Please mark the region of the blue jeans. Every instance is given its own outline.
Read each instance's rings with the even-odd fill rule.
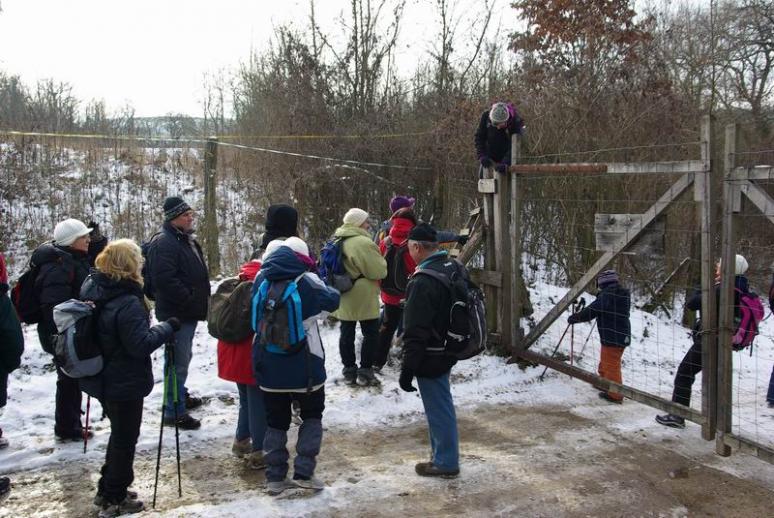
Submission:
[[[189,367],[192,357],[192,347],[194,334],[198,323],[197,321],[186,321],[181,323],[181,329],[175,333],[174,341],[175,369],[177,380],[178,403],[177,406],[177,413],[179,417],[186,413],[185,401],[188,391],[185,385],[187,379]],[[168,382],[167,397],[165,408],[165,414],[170,417],[174,416],[174,392],[171,378]],[[164,373],[167,374],[167,358],[165,353]]]
[[[252,385],[237,383],[239,395],[239,407],[238,420],[236,430],[236,439],[240,441],[251,437],[253,451],[261,451],[263,447],[263,443],[267,425],[266,420],[266,412],[262,393],[257,385]]]
[[[767,395],[767,402],[773,404],[774,404],[774,366],[772,369],[772,373],[770,379]]]
[[[459,468],[459,442],[456,415],[450,388],[450,371],[436,378],[417,377],[418,386],[428,422],[430,442],[432,451],[432,462],[437,468],[453,470]]]

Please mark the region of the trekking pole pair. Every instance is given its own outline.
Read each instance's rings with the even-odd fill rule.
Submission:
[[[582,296],[579,300],[575,300],[572,302],[571,309],[572,314],[575,314],[581,311],[585,306],[585,300]],[[568,331],[572,328],[573,324],[567,324],[567,325],[559,340],[550,357],[552,360],[557,352],[562,342]],[[539,381],[543,381],[545,376],[548,369],[547,365],[539,377]],[[571,344],[571,356],[572,354],[572,350],[574,344]],[[571,340],[575,337],[571,336]],[[571,358],[572,361],[572,355]]]
[[[159,475],[165,414],[165,410],[170,382],[171,380],[174,412],[175,437],[178,487],[178,497],[182,496],[180,457],[178,417],[178,407],[179,395],[175,365],[174,340],[165,344],[165,357],[163,383],[163,397],[161,411],[161,421],[157,454],[153,500],[152,507],[155,509]]]

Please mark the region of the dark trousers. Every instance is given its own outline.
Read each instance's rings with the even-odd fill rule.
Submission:
[[[772,373],[770,379],[767,395],[767,402],[770,404],[774,404],[774,366],[772,369]]]
[[[379,330],[379,319],[359,321],[363,337],[363,341],[361,351],[361,368],[371,368],[373,365],[374,354],[377,346]],[[345,367],[356,367],[355,340],[355,332],[358,321],[340,321],[340,337],[339,346],[342,362]]]
[[[56,400],[55,411],[55,434],[64,437],[68,437],[81,434],[82,426],[80,415],[81,411],[82,395],[79,384],[78,379],[71,378],[66,375],[57,366]]]
[[[125,401],[103,401],[103,407],[110,421],[111,431],[106,453],[105,462],[101,469],[101,477],[98,483],[98,494],[102,494],[110,503],[118,503],[126,499],[127,489],[132,483],[134,478],[133,465],[136,444],[138,439],[142,419],[143,405],[143,399]]]
[[[695,340],[692,346],[687,352],[679,365],[675,379],[673,395],[672,401],[686,406],[690,406],[692,387],[697,373],[701,372],[702,368],[702,347],[701,340]]]
[[[393,338],[401,322],[403,311],[402,307],[388,304],[384,304],[381,325],[379,329],[378,343],[373,360],[373,366],[383,367],[387,361]]]
[[[0,370],[0,408],[6,406],[7,402],[7,391],[8,377],[8,373]],[[0,436],[2,436],[1,432]]]

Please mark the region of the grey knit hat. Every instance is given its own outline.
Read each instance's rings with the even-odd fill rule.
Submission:
[[[498,102],[493,104],[491,108],[489,113],[489,117],[491,122],[496,125],[506,123],[508,120],[510,115],[506,103]]]
[[[617,273],[613,270],[605,270],[598,275],[597,280],[597,285],[601,287],[605,285],[619,282],[619,278]]]

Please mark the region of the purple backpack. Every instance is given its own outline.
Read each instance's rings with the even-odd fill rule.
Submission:
[[[764,314],[763,306],[758,296],[752,292],[744,292],[737,288],[735,290],[739,295],[739,314],[735,319],[736,331],[733,337],[733,350],[738,351],[752,346],[754,340],[758,333],[758,325],[763,318]]]

